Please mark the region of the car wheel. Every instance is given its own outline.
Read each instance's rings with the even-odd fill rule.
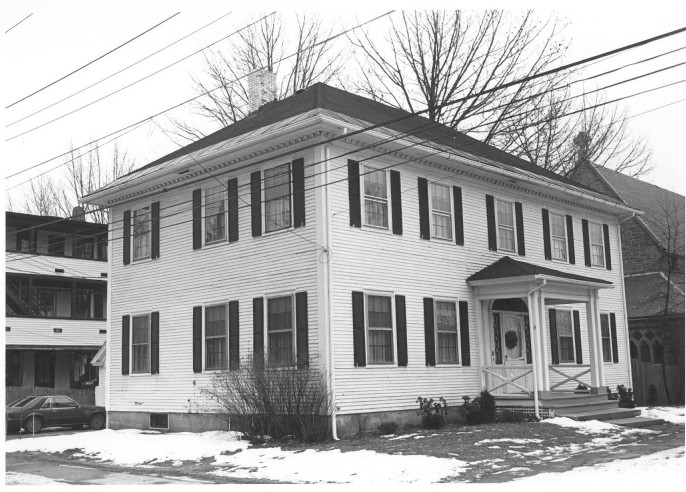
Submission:
[[[24,427],[27,433],[36,433],[40,431],[43,425],[42,418],[35,416],[33,416],[25,420]]]
[[[91,417],[90,424],[91,429],[98,430],[102,429],[105,425],[105,417],[101,414],[96,414]]]

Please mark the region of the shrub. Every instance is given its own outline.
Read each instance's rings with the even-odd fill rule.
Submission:
[[[619,401],[618,406],[622,408],[634,408],[636,405],[633,399],[633,394],[631,388],[627,388],[623,385],[617,385],[617,391],[619,395]]]
[[[224,370],[215,374],[209,386],[201,389],[202,393],[208,396],[218,404],[220,409],[219,416],[230,426],[243,432],[250,441],[262,441],[267,438],[282,439],[292,438],[302,442],[318,442],[328,438],[330,431],[330,417],[331,401],[325,376],[316,366],[311,368],[285,367],[271,367],[265,364],[255,364],[250,358],[242,361],[241,368],[237,370]]]
[[[383,435],[387,435],[394,434],[398,428],[398,424],[396,422],[390,421],[386,421],[388,422],[382,422],[378,427],[379,432]]]
[[[447,403],[444,398],[440,397],[438,401],[434,401],[433,398],[429,399],[423,398],[420,396],[416,400],[419,405],[418,415],[420,418],[422,427],[429,429],[440,429],[446,424],[447,418]]]
[[[471,425],[486,423],[495,421],[495,399],[488,391],[484,390],[477,397],[472,400],[470,396],[463,396],[463,405],[457,410],[466,424]]]
[[[648,406],[656,406],[658,402],[658,393],[657,389],[655,385],[651,383],[649,386],[648,391],[648,395],[647,402]]]

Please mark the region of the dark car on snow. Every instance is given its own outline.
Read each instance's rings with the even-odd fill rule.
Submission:
[[[106,420],[106,412],[103,406],[82,405],[67,396],[61,395],[48,395],[44,396],[28,396],[12,402],[6,406],[6,413],[7,431],[17,431],[22,427],[26,433],[34,433],[45,427],[53,427],[57,426],[79,428],[86,424],[96,430],[104,428]]]

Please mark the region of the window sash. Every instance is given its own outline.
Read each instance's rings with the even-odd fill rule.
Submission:
[[[575,351],[575,347],[574,334],[572,322],[572,315],[571,311],[560,310],[556,310],[556,322],[558,342],[558,353],[560,362],[576,362]]]
[[[292,296],[281,297],[268,299],[267,304],[267,333],[268,355],[270,365],[278,367],[294,365],[294,340],[295,336],[293,318],[293,300]]]
[[[603,362],[612,362],[612,356],[611,337],[609,323],[609,315],[605,314],[601,314],[600,317],[601,335],[603,358]]]
[[[437,354],[437,363],[455,363],[459,362],[458,351],[459,345],[458,336],[457,313],[455,302],[435,301],[435,318]]]
[[[591,264],[594,266],[598,266],[605,267],[604,243],[602,231],[602,227],[601,224],[589,222],[589,238],[591,253]]]
[[[265,203],[265,231],[270,232],[290,227],[291,225],[291,197],[290,164],[288,163],[264,171]]]
[[[149,207],[145,207],[134,211],[133,216],[133,260],[146,258],[150,256],[150,218]]]
[[[496,213],[498,229],[498,250],[515,251],[516,246],[515,237],[514,207],[512,202],[497,200],[497,213]]]
[[[205,311],[205,366],[206,370],[210,370],[223,369],[227,367],[227,336],[226,305],[217,306],[207,307]]]
[[[150,373],[150,329],[149,316],[141,316],[133,317],[132,322],[132,334],[131,338],[132,352],[132,373]]]
[[[205,193],[205,242],[209,243],[217,241],[224,240],[226,236],[226,203],[226,190],[222,185],[208,188]]]
[[[376,170],[373,168],[364,166],[364,197],[365,219],[365,225],[387,229],[389,228],[388,207],[387,177],[385,170]]]
[[[550,221],[550,230],[552,246],[552,255],[553,259],[562,260],[567,261],[566,221],[565,216],[553,213],[549,213]]]
[[[391,297],[369,295],[367,298],[367,330],[368,362],[371,364],[388,364],[394,362],[393,343],[393,331],[392,308]]]
[[[450,187],[433,183],[431,184],[432,204],[432,236],[438,238],[452,240],[452,214],[450,192]]]

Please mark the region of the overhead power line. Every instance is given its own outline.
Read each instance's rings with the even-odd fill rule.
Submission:
[[[11,27],[6,31],[5,30],[5,34],[9,33],[10,31],[19,25],[31,16],[34,14],[32,13],[31,13]]]
[[[104,54],[100,56],[71,72],[65,75],[28,95],[6,106],[5,109],[12,107],[17,104],[50,87],[74,74],[98,61],[121,48],[165,23],[174,17],[180,14],[180,12],[178,12],[159,23],[125,42]]]

